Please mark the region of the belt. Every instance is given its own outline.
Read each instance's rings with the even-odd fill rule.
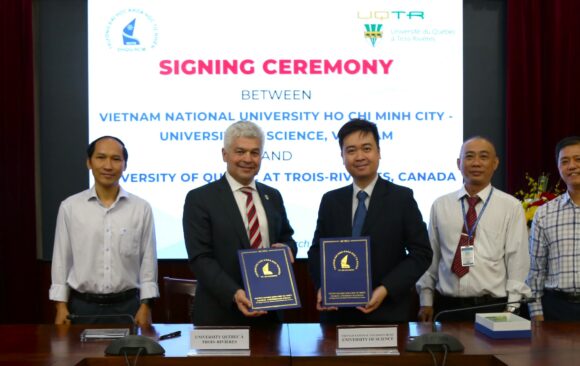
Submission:
[[[70,296],[73,297],[84,300],[84,301],[99,304],[113,304],[118,303],[134,298],[138,297],[139,289],[131,289],[123,292],[106,294],[81,293],[71,288],[70,292]]]
[[[476,306],[480,305],[484,305],[498,303],[498,305],[507,302],[507,297],[494,297],[488,294],[482,296],[476,297],[453,297],[439,294],[437,291],[435,294],[442,298],[449,303],[453,303],[453,305],[460,307]]]
[[[558,297],[572,303],[580,303],[580,292],[568,292],[557,290],[550,290],[546,289],[545,291],[550,293],[557,297]]]

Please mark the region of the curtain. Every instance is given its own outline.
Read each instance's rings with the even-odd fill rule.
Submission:
[[[36,241],[35,230],[36,226],[35,195],[35,142],[33,84],[32,0],[2,0],[0,4],[0,209],[0,323],[37,323],[38,305],[37,288]]]
[[[508,191],[513,193],[525,187],[524,178],[526,172],[536,179],[542,173],[550,173],[550,182],[555,184],[559,179],[554,152],[555,144],[563,137],[580,134],[580,19],[580,0],[508,0],[507,9],[507,75],[506,157],[507,161],[506,174]]]

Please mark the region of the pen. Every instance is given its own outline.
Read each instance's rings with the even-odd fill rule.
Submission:
[[[159,338],[159,340],[163,340],[172,338],[179,337],[181,335],[181,331],[177,331],[175,332],[170,333],[163,335],[162,334]]]

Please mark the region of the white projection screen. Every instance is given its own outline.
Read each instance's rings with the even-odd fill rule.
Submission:
[[[413,189],[426,223],[431,204],[436,197],[458,188],[462,179],[455,165],[463,135],[463,57],[462,0],[364,0],[350,1],[328,0],[88,0],[89,141],[104,135],[113,135],[123,139],[129,152],[128,165],[121,182],[125,189],[149,201],[154,210],[159,258],[186,258],[181,219],[184,200],[188,191],[220,178],[226,170],[222,160],[223,132],[234,121],[249,120],[258,123],[266,133],[265,150],[257,180],[281,190],[299,249],[298,258],[304,258],[312,240],[320,198],[326,191],[353,183],[342,163],[336,132],[351,118],[363,118],[377,123],[381,140],[380,176]]]

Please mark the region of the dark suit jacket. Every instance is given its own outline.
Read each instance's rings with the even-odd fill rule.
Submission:
[[[190,265],[198,282],[196,293],[194,316],[194,325],[240,325],[266,321],[261,317],[253,319],[244,317],[233,301],[234,293],[243,286],[238,258],[238,249],[250,249],[250,244],[244,223],[230,186],[225,176],[219,180],[190,191],[185,200],[183,216],[183,225],[185,241]],[[292,238],[293,230],[289,224],[281,195],[277,190],[260,183],[255,183],[267,216],[270,243],[283,243],[289,246],[295,256],[297,250],[296,243]]]
[[[372,281],[373,289],[382,284],[387,290],[387,296],[379,308],[367,315],[354,308],[341,308],[337,311],[321,312],[321,321],[346,324],[408,322],[411,303],[411,290],[422,274],[428,269],[432,259],[432,252],[426,228],[411,189],[400,186],[379,178],[372,192],[361,236],[370,236]],[[352,217],[353,185],[325,193],[321,201],[315,234],[308,253],[310,274],[317,288],[320,288],[320,238],[350,237],[352,232]]]

